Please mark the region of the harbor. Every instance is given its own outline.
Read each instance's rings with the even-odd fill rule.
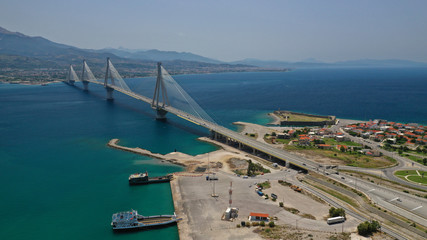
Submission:
[[[257,157],[219,142],[214,142],[220,149],[214,152],[192,156],[177,152],[173,152],[165,155],[152,153],[148,150],[139,148],[129,148],[118,145],[118,139],[113,139],[108,145],[115,148],[153,157],[163,161],[169,161],[176,164],[186,166],[186,172],[174,173],[174,177],[170,185],[176,216],[183,219],[177,223],[180,239],[263,239],[260,235],[253,232],[254,228],[242,227],[237,228],[236,225],[247,221],[251,212],[267,213],[274,218],[276,223],[288,227],[290,232],[306,235],[311,234],[323,239],[337,232],[341,226],[333,225],[328,225],[324,219],[328,213],[329,206],[313,199],[309,195],[303,194],[290,188],[286,188],[278,184],[278,180],[283,180],[287,176],[291,179],[297,176],[299,172],[280,167],[276,168],[269,168],[271,174],[245,178],[234,173],[228,159],[239,157],[257,162]],[[271,181],[272,189],[266,189],[264,193],[275,193],[279,199],[276,203],[261,197],[253,190],[258,182]],[[231,221],[223,221],[223,216],[230,205],[229,184],[233,183],[232,207],[236,207],[239,209],[237,217]],[[294,214],[279,206],[278,202],[284,201],[286,207],[298,209],[303,213],[316,213],[313,219]],[[358,222],[355,218],[349,217],[343,230],[354,233]],[[208,160],[213,167],[219,162],[223,163],[222,168],[207,168]],[[217,181],[206,181],[205,176],[215,174]],[[296,220],[300,226],[297,232],[295,224]],[[211,142],[212,140],[203,137],[203,141]],[[206,171],[200,172],[196,171],[201,168]]]

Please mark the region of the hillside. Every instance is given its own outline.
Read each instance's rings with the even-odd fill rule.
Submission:
[[[214,59],[207,58],[202,56],[187,52],[165,51],[155,50],[157,49],[135,51],[119,49],[114,49],[110,48],[106,49],[97,50],[97,52],[111,53],[116,55],[120,57],[134,59],[153,61],[173,61],[178,60],[198,62],[211,63],[218,64],[225,63]]]
[[[64,79],[69,65],[73,64],[76,71],[80,71],[82,60],[85,59],[94,73],[96,77],[103,78],[106,57],[110,57],[117,69],[124,78],[154,75],[157,61],[162,61],[164,66],[172,74],[206,73],[240,71],[259,71],[264,69],[258,67],[242,64],[227,64],[190,53],[167,52],[156,50],[129,52],[122,50],[88,50],[53,42],[42,37],[33,37],[17,32],[12,32],[0,27],[0,81],[14,82],[25,81],[55,81]]]

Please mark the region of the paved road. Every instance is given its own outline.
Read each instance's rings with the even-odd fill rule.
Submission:
[[[399,183],[403,185],[420,188],[427,191],[427,186],[406,181],[399,178],[394,175],[394,171],[409,169],[417,169],[427,171],[427,167],[403,157],[400,156],[396,153],[387,151],[383,149],[379,148],[379,143],[357,137],[353,137],[341,129],[341,133],[342,132],[354,142],[371,147],[373,149],[380,151],[383,155],[388,156],[397,160],[398,162],[397,166],[382,169],[376,172],[376,175],[383,175],[389,179]],[[368,173],[372,174],[373,173],[372,169],[367,169],[345,166],[343,166],[339,169],[351,170]]]
[[[412,196],[412,195],[392,189],[357,178],[343,174],[339,175],[332,174],[330,177],[339,182],[341,182],[357,189],[362,192],[366,193],[376,204],[390,211],[394,212],[411,220],[419,224],[426,225],[427,213],[427,199]]]

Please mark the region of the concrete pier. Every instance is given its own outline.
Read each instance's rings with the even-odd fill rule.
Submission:
[[[166,110],[162,109],[158,108],[160,109],[156,109],[156,120],[166,120],[166,115],[168,112]]]
[[[82,81],[83,85],[83,89],[84,91],[88,91],[88,87],[89,83],[88,81]]]
[[[107,95],[106,99],[110,101],[114,100],[113,95],[113,93],[114,89],[107,86],[107,88],[106,86]]]

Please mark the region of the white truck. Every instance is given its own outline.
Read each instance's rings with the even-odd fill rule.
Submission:
[[[343,222],[346,220],[345,217],[341,216],[336,217],[328,218],[327,221],[328,224],[333,224]]]

